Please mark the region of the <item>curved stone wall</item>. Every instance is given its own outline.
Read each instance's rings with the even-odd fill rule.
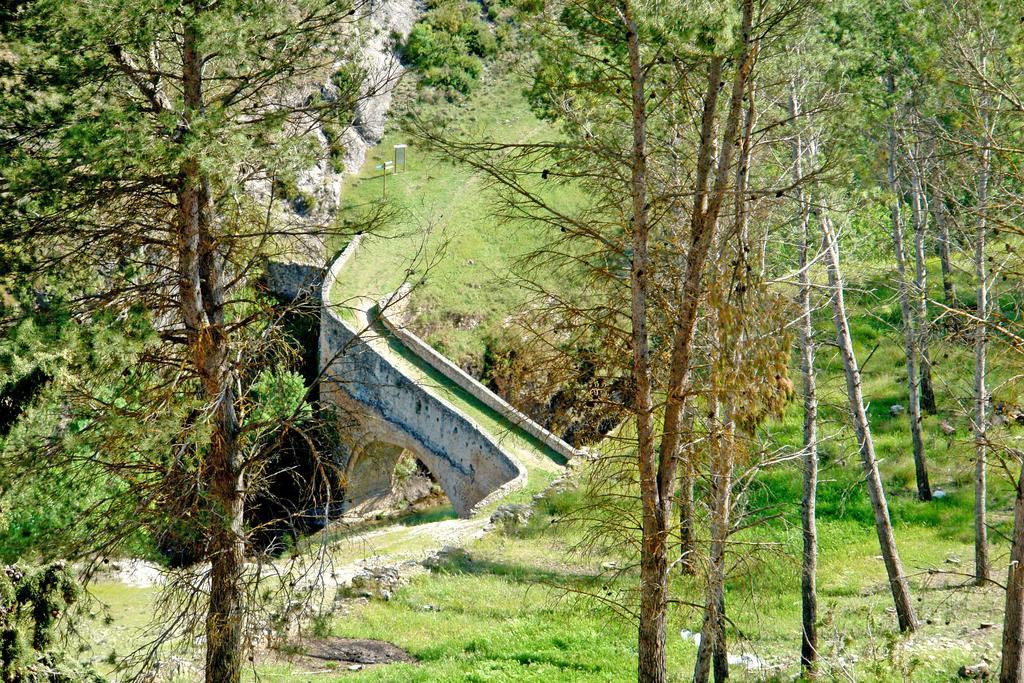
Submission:
[[[525,483],[526,471],[520,463],[468,417],[406,375],[388,354],[366,319],[357,314],[355,323],[346,321],[330,298],[333,285],[359,246],[361,239],[358,235],[333,263],[325,276],[321,293],[323,303],[320,334],[321,402],[326,405],[335,403],[359,418],[362,431],[358,441],[370,440],[400,446],[413,452],[431,471],[460,515],[469,515],[475,507],[494,495]],[[349,465],[349,471],[356,472],[360,468]],[[350,457],[360,457],[357,448]]]
[[[398,303],[407,299],[410,289],[407,283],[397,291],[381,300],[378,305],[379,317],[389,331],[418,356],[453,382],[489,407],[497,412],[518,428],[532,436],[567,460],[577,457],[582,453],[517,409],[463,370],[416,335],[405,328],[393,313]]]

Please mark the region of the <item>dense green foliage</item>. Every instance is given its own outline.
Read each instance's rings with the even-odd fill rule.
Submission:
[[[467,95],[474,89],[483,69],[483,58],[493,56],[497,50],[497,42],[492,28],[481,16],[481,6],[473,0],[432,0],[428,4],[428,10],[413,28],[405,45],[404,56],[421,74],[424,84],[444,90]]]
[[[108,505],[123,489],[123,485],[105,474],[100,463],[52,463],[51,467],[33,465],[27,453],[45,443],[83,455],[89,452],[90,433],[95,429],[89,410],[76,404],[83,393],[95,393],[99,401],[113,401],[120,410],[131,410],[126,400],[131,394],[120,390],[124,361],[137,355],[153,333],[139,316],[131,316],[119,321],[106,314],[74,317],[71,312],[66,285],[55,281],[44,293],[20,292],[28,301],[20,305],[12,295],[7,311],[15,321],[0,339],[0,386],[0,397],[7,402],[6,419],[0,427],[0,451],[10,460],[25,459],[24,467],[7,466],[0,474],[0,560],[7,562],[30,558],[57,558],[77,547],[88,545],[97,532],[105,535],[126,521],[124,511],[119,513]],[[149,556],[153,551],[142,529],[124,537],[126,551]]]
[[[357,20],[347,0],[245,3],[198,7],[184,2],[169,25],[162,22],[167,4],[142,0],[117,6],[40,0],[16,4],[13,21],[0,24],[0,227],[5,237],[0,286],[0,444],[3,523],[0,556],[8,558],[101,550],[153,554],[146,541],[182,524],[168,512],[178,510],[192,525],[209,522],[210,517],[190,514],[210,491],[197,473],[210,447],[212,417],[201,406],[211,367],[196,368],[196,336],[184,330],[189,305],[175,270],[199,262],[181,253],[176,235],[183,228],[177,208],[193,189],[184,176],[199,174],[216,216],[201,238],[208,280],[206,320],[234,345],[230,371],[239,387],[238,411],[253,468],[252,493],[272,475],[254,463],[270,461],[280,433],[309,419],[309,407],[298,408],[307,393],[294,371],[298,359],[280,326],[280,310],[253,288],[264,260],[289,251],[293,241],[323,226],[291,229],[285,237],[265,225],[268,215],[285,220],[314,212],[316,201],[295,180],[325,155],[334,161],[344,150],[324,147],[306,131],[322,122],[333,130],[349,124],[364,74],[352,65],[348,26]],[[170,57],[186,30],[195,48],[206,53],[198,92],[182,92],[184,63]],[[160,76],[138,76],[161,60]],[[266,192],[258,197],[245,191],[256,183]]]
[[[214,681],[238,681],[244,659],[243,616],[256,608],[245,589],[247,553],[264,557],[279,547],[271,537],[314,498],[338,484],[313,463],[319,443],[309,427],[308,387],[295,371],[301,356],[290,346],[279,303],[264,295],[258,283],[266,260],[292,254],[306,237],[315,243],[330,228],[302,221],[317,208],[297,184],[312,168],[338,155],[310,133],[323,122],[347,125],[363,82],[338,66],[353,61],[355,11],[350,0],[311,0],[210,3],[137,0],[118,4],[32,0],[17,4],[14,21],[0,23],[0,222],[20,262],[17,274],[4,266],[0,294],[13,293],[20,305],[9,314],[6,296],[0,331],[24,329],[20,345],[33,336],[23,321],[33,317],[32,294],[66,318],[52,334],[73,336],[83,328],[108,337],[101,344],[59,344],[51,352],[63,355],[35,400],[23,401],[17,422],[0,446],[6,529],[0,532],[0,555],[77,557],[159,550],[176,563],[211,562],[210,591],[167,608],[178,616],[210,615],[205,642]],[[283,504],[267,503],[282,489],[293,495]],[[18,366],[17,348],[3,362]],[[161,631],[154,647],[176,634]]]
[[[82,596],[82,591],[71,569],[61,561],[36,568],[29,568],[19,565],[6,565],[0,572],[0,679],[7,683],[102,683],[100,676],[90,668],[76,663],[63,654],[56,632],[57,624]]]

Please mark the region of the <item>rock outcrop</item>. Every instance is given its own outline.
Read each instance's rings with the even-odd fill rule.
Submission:
[[[345,158],[345,169],[347,173],[356,173],[363,164],[367,150],[381,141],[384,133],[386,117],[391,105],[393,89],[403,72],[396,50],[399,42],[404,42],[422,11],[422,3],[418,0],[370,0],[366,5],[366,33],[362,37],[365,41],[363,54],[367,78],[364,84],[364,97],[357,103],[353,123],[343,136],[346,151]]]
[[[296,179],[298,191],[315,199],[307,217],[321,221],[334,215],[340,203],[343,175],[357,173],[363,165],[368,150],[380,142],[384,134],[386,118],[391,106],[393,91],[404,71],[397,54],[398,47],[408,36],[423,8],[419,0],[370,0],[361,5],[362,16],[355,37],[362,45],[360,59],[364,77],[360,98],[355,105],[351,124],[341,132],[339,144],[343,148],[342,159],[332,159],[329,151],[331,144],[330,133],[321,127],[314,132],[323,151],[317,164],[309,168]],[[322,85],[323,95],[330,97],[335,87],[329,83]]]

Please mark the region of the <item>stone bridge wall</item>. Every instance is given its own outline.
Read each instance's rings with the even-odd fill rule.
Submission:
[[[414,353],[454,383],[521,429],[567,460],[582,455],[579,451],[514,407],[413,333],[405,328],[396,312],[400,311],[410,292],[410,287],[407,283],[379,303],[380,318],[389,331]]]
[[[362,338],[375,333],[356,329],[356,324],[342,318],[341,307],[329,301],[332,286],[359,246],[360,239],[358,235],[331,266],[324,279],[322,290],[323,304],[320,337],[320,360],[324,375],[321,382],[321,402],[328,405],[333,403],[356,416],[360,425],[360,433],[350,440],[353,450],[349,457],[350,491],[360,492],[357,497],[373,497],[385,486],[383,478],[375,484],[354,479],[365,479],[368,471],[380,472],[389,482],[399,450],[380,445],[399,446],[412,452],[432,472],[460,515],[469,515],[474,507],[512,487],[525,484],[526,472],[520,463],[468,417],[427,390],[401,371],[389,357]],[[376,457],[378,461],[368,466],[365,458]],[[362,502],[354,499],[352,505]]]

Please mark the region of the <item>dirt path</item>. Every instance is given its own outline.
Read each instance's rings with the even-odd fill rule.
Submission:
[[[461,547],[479,538],[485,533],[490,519],[486,514],[466,519],[458,518],[413,524],[399,520],[381,527],[340,536],[336,527],[327,530],[324,541],[318,544],[313,536],[312,542],[300,556],[274,562],[273,566],[282,573],[308,570],[321,561],[332,572],[334,585],[348,582],[365,568],[395,565],[412,561],[420,562],[447,546]],[[167,572],[158,565],[144,560],[130,559],[111,562],[108,569],[98,574],[94,580],[95,585],[119,584],[131,588],[157,588],[165,582]]]
[[[351,582],[352,578],[370,568],[395,567],[404,577],[420,572],[424,560],[446,547],[462,547],[481,537],[486,531],[489,521],[487,514],[467,519],[458,518],[413,525],[408,525],[398,522],[381,528],[355,534],[335,540],[306,555],[315,561],[322,559],[330,570],[331,581],[327,582],[334,588]]]

